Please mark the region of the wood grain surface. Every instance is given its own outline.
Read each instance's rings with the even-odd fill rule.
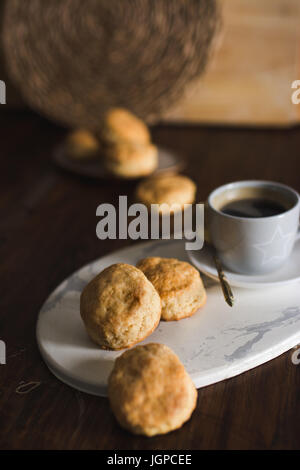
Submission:
[[[51,161],[52,150],[64,137],[65,131],[29,112],[18,114],[10,112],[0,116],[1,164],[0,231],[0,303],[0,337],[7,345],[7,364],[0,366],[0,449],[295,449],[300,447],[300,367],[291,363],[291,351],[264,365],[237,377],[199,390],[197,408],[189,422],[176,432],[148,439],[131,435],[118,426],[109,408],[107,400],[78,392],[60,382],[50,373],[40,357],[35,340],[35,326],[39,309],[51,291],[67,276],[84,264],[115,249],[130,245],[130,241],[99,241],[96,237],[96,207],[103,202],[116,202],[119,194],[132,195],[135,183],[116,183],[81,179],[56,168]],[[229,181],[250,178],[272,179],[288,184],[300,190],[300,129],[278,130],[256,130],[210,127],[173,127],[161,126],[152,130],[155,142],[182,152],[188,160],[187,173],[198,183],[198,199],[203,200],[214,187]]]
[[[165,119],[169,121],[240,124],[287,126],[300,120],[299,108],[291,103],[291,83],[298,78],[300,70],[299,62],[300,24],[300,1],[293,0],[218,0],[222,7],[223,27],[222,32],[216,42],[215,53],[205,76],[195,80],[185,96],[172,108],[167,111]]]

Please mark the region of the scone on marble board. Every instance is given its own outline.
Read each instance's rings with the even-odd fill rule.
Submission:
[[[162,312],[161,316],[162,320],[168,321],[179,320],[191,316],[206,303],[206,292],[199,271],[186,262],[180,261],[174,258],[149,257],[139,261],[137,266],[151,282],[159,294],[162,302]]]
[[[151,334],[159,324],[161,313],[161,301],[159,295],[153,285],[138,268],[124,263],[110,265],[89,282],[82,292],[80,299],[80,313],[88,334],[92,340],[103,349],[117,350],[130,347],[136,343],[141,341]]]

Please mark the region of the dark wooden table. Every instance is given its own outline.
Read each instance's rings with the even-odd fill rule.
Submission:
[[[35,340],[35,326],[39,309],[50,292],[67,276],[84,264],[115,249],[128,245],[130,241],[98,241],[95,231],[96,223],[95,209],[101,202],[116,202],[119,194],[132,194],[134,183],[115,183],[82,179],[56,168],[50,159],[53,149],[65,135],[64,130],[29,112],[18,114],[11,112],[0,115],[1,169],[0,227],[0,288],[1,294],[0,337],[7,345],[7,365],[0,365],[0,449],[281,449],[300,449],[300,367],[291,363],[291,351],[264,365],[237,377],[199,390],[197,408],[190,421],[179,430],[170,434],[149,439],[131,435],[118,426],[109,408],[107,400],[81,393],[61,383],[49,371],[40,357]],[[181,127],[161,126],[152,130],[156,142],[181,151],[189,161],[186,173],[197,182],[199,199],[203,200],[213,188],[228,181],[251,178],[272,179],[291,185],[300,191],[300,129],[276,130],[239,129],[215,127]],[[36,387],[27,393],[23,386],[33,381]]]

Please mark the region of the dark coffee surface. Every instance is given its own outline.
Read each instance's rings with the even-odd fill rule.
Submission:
[[[249,198],[245,199],[234,200],[222,207],[221,211],[226,214],[238,217],[245,217],[249,218],[266,217],[277,215],[282,213],[286,211],[286,207],[285,207],[278,202],[262,198]]]

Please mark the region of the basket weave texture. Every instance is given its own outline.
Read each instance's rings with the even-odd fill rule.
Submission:
[[[216,0],[28,0],[8,0],[6,4],[3,25],[3,40],[5,57],[9,74],[28,103],[34,108],[47,116],[68,126],[96,129],[102,114],[111,106],[121,106],[129,109],[148,122],[156,121],[182,94],[187,84],[202,73],[208,60],[213,38],[219,22],[219,12]]]

